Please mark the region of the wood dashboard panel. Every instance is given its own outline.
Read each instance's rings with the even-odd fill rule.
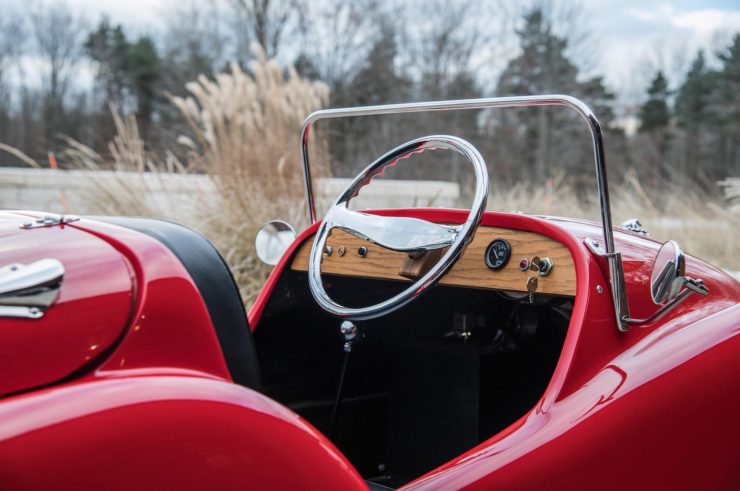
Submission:
[[[534,271],[520,271],[519,260],[525,258],[530,259],[534,256],[549,257],[554,265],[550,274],[539,278],[537,293],[575,296],[576,288],[575,268],[571,254],[563,244],[533,232],[480,226],[473,240],[453,267],[441,280],[439,284],[478,288],[525,292],[528,277],[536,275]],[[367,278],[411,281],[398,274],[407,254],[393,251],[359,238],[342,230],[334,229],[326,243],[332,247],[332,254],[323,258],[322,273]],[[484,254],[489,244],[497,238],[505,238],[511,244],[511,256],[508,262],[501,270],[493,271],[485,265]],[[313,238],[309,238],[299,249],[291,264],[291,269],[298,271],[307,271],[308,261]],[[360,257],[356,251],[362,246],[367,247],[366,257]],[[341,245],[347,250],[342,257],[337,252]]]

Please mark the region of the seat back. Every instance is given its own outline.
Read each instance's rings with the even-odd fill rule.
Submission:
[[[225,261],[213,244],[198,232],[185,226],[159,219],[136,217],[90,217],[99,221],[131,229],[155,238],[169,249],[181,262],[191,276],[205,303],[211,318],[223,355],[232,378],[236,383],[260,391],[261,381],[255,349],[243,302],[234,279]]]

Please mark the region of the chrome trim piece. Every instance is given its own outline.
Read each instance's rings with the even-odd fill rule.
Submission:
[[[72,215],[47,215],[43,217],[35,219],[35,220],[23,223],[19,228],[26,229],[41,228],[67,224],[79,220],[79,217]]]
[[[37,319],[43,317],[44,311],[36,307],[12,306],[6,306],[0,305],[0,318],[16,318]]]
[[[439,280],[453,266],[472,237],[480,222],[486,207],[489,185],[487,168],[484,159],[471,143],[453,136],[435,135],[413,140],[391,150],[379,158],[362,171],[340,195],[328,211],[315,236],[309,259],[308,276],[310,290],[317,303],[326,311],[340,318],[352,320],[363,320],[375,318],[392,312],[414,299]],[[412,218],[396,217],[381,217],[348,210],[348,203],[367,185],[388,166],[417,153],[437,149],[448,149],[458,152],[469,160],[473,167],[476,183],[476,187],[470,212],[462,225],[454,227],[443,226]],[[437,264],[404,291],[378,304],[359,308],[348,308],[337,303],[329,297],[323,286],[320,269],[327,238],[332,228],[339,228],[394,250],[405,252],[428,251],[445,247],[449,247]]]
[[[51,306],[56,299],[65,271],[61,262],[57,259],[47,258],[26,265],[22,264],[13,264],[0,268],[0,317],[17,317],[34,319],[42,317],[46,309]]]
[[[620,224],[619,227],[623,228],[631,232],[640,234],[648,236],[650,235],[648,231],[644,229],[639,219],[635,218],[627,220]]]
[[[305,189],[309,218],[312,224],[317,221],[316,208],[310,169],[308,148],[311,128],[318,120],[375,115],[475,109],[550,106],[563,106],[574,110],[585,120],[591,133],[605,247],[605,253],[609,266],[609,277],[617,327],[624,332],[630,328],[626,321],[630,316],[621,256],[615,249],[607,177],[602,129],[594,113],[588,105],[576,98],[565,95],[535,95],[530,96],[501,97],[412,103],[318,110],[312,113],[305,120],[301,135],[302,155]]]

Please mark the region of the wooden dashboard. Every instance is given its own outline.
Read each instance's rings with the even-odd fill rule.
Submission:
[[[534,271],[521,271],[520,260],[525,258],[529,261],[534,256],[551,258],[553,265],[550,275],[539,277],[536,293],[575,296],[576,288],[576,277],[573,259],[568,249],[562,244],[549,238],[533,232],[481,226],[477,231],[474,239],[454,266],[441,280],[439,284],[488,289],[527,292],[526,284],[530,276],[537,276]],[[366,278],[411,281],[399,274],[402,266],[408,258],[407,254],[390,250],[357,237],[342,230],[334,229],[326,243],[333,250],[330,255],[324,254],[321,273]],[[484,257],[489,244],[497,238],[504,238],[511,245],[511,255],[508,261],[501,269],[494,271],[487,266]],[[309,238],[299,249],[291,264],[291,269],[298,271],[307,271],[309,255],[314,238]],[[358,250],[363,247],[367,249],[365,255],[360,257]]]

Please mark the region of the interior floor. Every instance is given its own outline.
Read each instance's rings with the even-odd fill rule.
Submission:
[[[334,442],[365,479],[391,487],[402,485],[481,443],[521,417],[537,403],[550,380],[562,348],[572,308],[572,298],[538,295],[531,304],[527,296],[463,288],[438,286],[400,310],[379,319],[356,323],[365,335],[348,356],[340,406],[332,423],[332,414],[345,353],[339,330],[340,321],[318,309],[309,292],[305,274],[289,271],[282,276],[254,334],[265,394],[302,415]],[[407,286],[403,283],[342,277],[326,277],[327,292],[339,302],[350,306],[367,305],[389,297]]]

